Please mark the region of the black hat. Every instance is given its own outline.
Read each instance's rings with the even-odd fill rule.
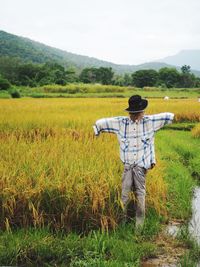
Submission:
[[[142,99],[140,95],[134,95],[130,97],[128,101],[129,105],[130,106],[126,109],[125,110],[131,113],[141,112],[142,111],[147,107],[148,103],[149,102],[145,99]]]

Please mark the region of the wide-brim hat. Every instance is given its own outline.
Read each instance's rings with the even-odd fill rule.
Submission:
[[[130,97],[128,101],[129,107],[124,110],[127,111],[131,113],[141,112],[145,110],[144,109],[148,106],[148,101],[146,99],[142,99],[140,95],[134,95]]]

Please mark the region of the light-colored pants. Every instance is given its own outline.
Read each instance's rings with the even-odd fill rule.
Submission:
[[[136,226],[141,225],[143,225],[145,216],[145,194],[146,196],[145,180],[147,171],[145,168],[132,164],[134,165],[124,165],[124,171],[122,177],[122,196],[121,196],[124,208],[124,215],[127,216],[127,208],[129,201],[129,194],[132,190],[134,192],[136,199],[136,207],[135,205],[136,211]]]

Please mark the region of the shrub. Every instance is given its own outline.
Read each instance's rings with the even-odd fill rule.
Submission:
[[[19,90],[18,92],[15,88],[14,90],[11,90],[10,93],[11,97],[14,98],[21,98],[21,96],[19,92]]]

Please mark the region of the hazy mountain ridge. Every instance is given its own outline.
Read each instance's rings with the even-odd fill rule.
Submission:
[[[192,69],[200,71],[200,49],[195,49],[193,50],[189,49],[187,50],[182,50],[178,53],[174,55],[166,57],[160,60],[157,61],[160,62],[165,62],[165,63],[177,66],[181,66],[185,64],[190,65]]]
[[[115,72],[119,74],[128,73],[136,71],[142,69],[153,69],[158,70],[163,67],[176,67],[171,65],[166,63],[162,59],[162,62],[150,62],[138,65],[124,65],[116,64],[91,57],[76,54],[52,47],[46,45],[29,39],[8,33],[4,31],[0,31],[0,56],[7,56],[18,57],[25,62],[42,63],[53,60],[66,67],[75,67],[80,70],[87,67],[112,67]],[[193,71],[194,75],[200,76],[200,71]],[[180,66],[175,68],[180,70]],[[188,63],[184,63],[183,65]]]

